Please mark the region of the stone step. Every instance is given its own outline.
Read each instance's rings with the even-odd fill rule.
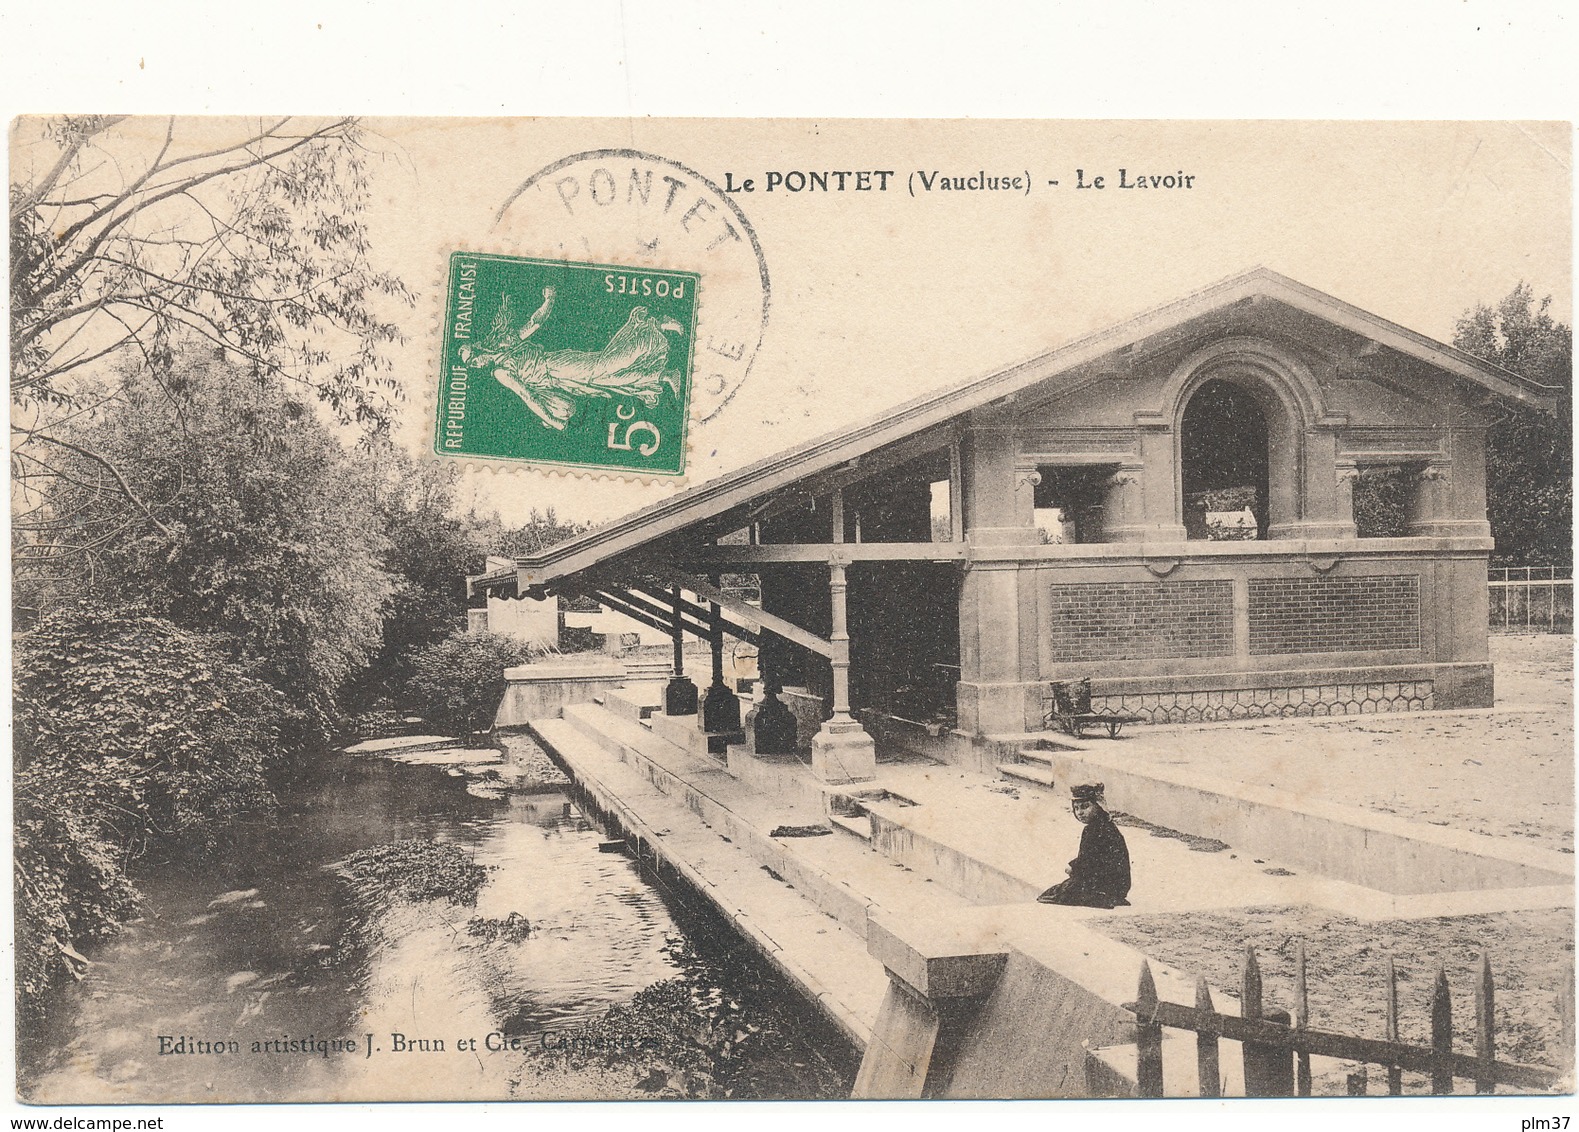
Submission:
[[[818,906],[864,938],[867,902],[840,879],[809,863],[798,848],[768,837],[768,831],[781,824],[812,824],[823,815],[761,797],[728,774],[711,756],[694,754],[661,736],[619,719],[593,705],[576,705],[565,710],[565,720],[602,749],[633,768],[660,790],[682,801],[692,812],[785,880],[806,893]]]
[[[1045,766],[1051,766],[1056,752],[1036,746],[1022,746],[1014,752],[1014,761]]]
[[[619,758],[621,751],[621,744],[609,729],[599,725],[597,719],[584,709],[589,708],[601,714],[608,714],[605,709],[598,705],[568,705],[564,710],[562,719],[568,724],[606,752]],[[538,724],[534,722],[532,726],[537,729]]]
[[[869,852],[864,842],[851,840],[849,829],[834,837],[772,839],[768,833],[779,825],[825,824],[827,820],[818,788],[789,790],[789,783],[742,781],[709,756],[697,756],[641,726],[617,718],[602,708],[584,703],[566,708],[564,722],[598,747],[633,768],[647,782],[680,801],[712,829],[724,835],[847,927],[864,935],[867,915],[872,905],[930,915],[969,904],[901,864]],[[777,776],[795,772],[792,765],[771,768]],[[810,783],[810,771],[801,767],[801,775]]]
[[[642,681],[659,680],[667,681],[671,677],[673,669],[670,663],[666,661],[627,661],[625,667],[629,679]]]
[[[1000,774],[1008,778],[1049,790],[1056,790],[1056,785],[1053,772],[1040,765],[1028,763],[999,763],[996,767]]]
[[[849,817],[837,814],[831,814],[828,821],[835,830],[844,832],[855,837],[864,844],[870,845],[872,836],[870,818],[864,814],[859,817]]]
[[[647,843],[696,890],[705,894],[749,943],[810,999],[818,1004],[859,1049],[868,1045],[888,982],[882,964],[868,955],[863,933],[854,932],[830,916],[782,876],[767,870],[736,840],[705,824],[683,798],[671,797],[640,770],[614,756],[567,720],[548,719],[532,724],[537,738],[560,756],[583,789],[630,834]]]
[[[652,731],[677,746],[690,751],[693,755],[702,756],[707,754],[706,736],[700,729],[698,714],[672,716],[660,711],[648,717]]]
[[[871,819],[871,846],[879,853],[975,904],[1006,904],[1030,902],[1046,887],[1046,882],[1020,875],[1027,865],[1022,856],[1010,861],[996,861],[980,847],[953,831],[936,830],[928,821],[930,806],[912,807],[890,800],[865,802],[864,807]]]
[[[607,693],[604,698],[593,700],[622,718],[637,722],[662,710],[661,691],[650,685],[623,686]],[[656,697],[651,693],[658,692]]]

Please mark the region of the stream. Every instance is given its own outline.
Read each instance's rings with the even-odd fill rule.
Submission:
[[[145,866],[132,875],[144,898],[140,917],[86,955],[93,962],[82,982],[63,990],[48,1021],[25,1035],[18,1052],[19,1097],[38,1103],[171,1103],[676,1097],[803,1098],[848,1096],[857,1055],[829,1025],[700,902],[637,865],[573,800],[568,787],[529,737],[514,734],[502,740],[515,771],[504,787],[431,757],[426,765],[338,753],[326,756],[313,778],[280,795],[277,811],[241,826],[217,860]],[[489,871],[475,906],[359,898],[334,866],[359,849],[409,839],[450,842]]]

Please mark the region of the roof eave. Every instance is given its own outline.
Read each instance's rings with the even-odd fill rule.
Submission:
[[[924,395],[861,423],[797,445],[643,509],[535,555],[516,560],[519,590],[539,587],[632,549],[631,536],[638,531],[648,543],[757,496],[835,467],[841,463],[950,420],[1217,309],[1257,297],[1275,300],[1416,358],[1506,398],[1552,413],[1558,410],[1558,392],[1401,326],[1261,266],[1120,323],[954,388]]]

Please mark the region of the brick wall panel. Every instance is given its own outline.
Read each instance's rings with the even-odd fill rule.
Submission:
[[[1227,656],[1233,652],[1232,583],[1226,580],[1118,583],[1058,584],[1050,586],[1050,646],[1054,661],[1125,660]]]
[[[1420,606],[1418,575],[1380,575],[1342,578],[1249,579],[1249,625],[1250,653],[1257,655],[1398,650],[1420,648]]]

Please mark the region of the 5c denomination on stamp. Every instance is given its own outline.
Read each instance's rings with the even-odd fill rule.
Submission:
[[[674,476],[684,473],[699,277],[697,273],[458,252],[450,256],[434,446],[439,454]]]

